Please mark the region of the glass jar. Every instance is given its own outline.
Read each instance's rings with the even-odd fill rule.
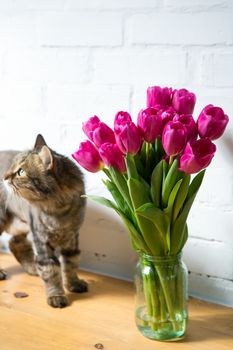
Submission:
[[[188,316],[187,305],[187,268],[181,260],[181,254],[174,256],[159,256],[161,257],[147,255],[142,253],[137,264],[135,275],[136,298],[136,307],[135,314],[136,324],[139,330],[145,337],[156,340],[172,341],[180,339],[184,337],[187,327]]]

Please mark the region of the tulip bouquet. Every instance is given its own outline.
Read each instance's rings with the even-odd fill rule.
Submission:
[[[88,121],[83,123],[83,130],[89,140],[81,143],[79,148],[72,156],[82,167],[91,172],[103,170],[106,175],[104,183],[112,196],[113,200],[97,196],[87,196],[98,202],[115,210],[125,224],[130,235],[132,246],[138,252],[155,256],[173,256],[178,254],[182,249],[188,237],[187,218],[193,202],[203,179],[205,169],[210,163],[216,151],[216,147],[213,141],[219,138],[223,133],[228,122],[228,117],[220,107],[208,105],[202,110],[196,122],[193,117],[193,113],[196,100],[195,94],[185,89],[175,90],[171,88],[154,86],[147,89],[147,108],[140,110],[137,119],[137,125],[133,122],[129,113],[121,111],[115,115],[113,130],[96,116],[91,117]],[[164,286],[165,306],[169,313],[171,318],[175,319],[166,286]],[[152,289],[154,285],[151,281],[144,288],[147,295],[157,294]],[[158,303],[147,297],[147,303]],[[151,311],[151,305],[147,305],[147,309]],[[176,329],[176,323],[172,324]]]

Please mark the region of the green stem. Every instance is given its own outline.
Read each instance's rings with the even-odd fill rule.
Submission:
[[[146,143],[146,167],[145,172],[147,181],[148,180],[150,180],[150,176],[151,160],[150,162],[151,158],[150,160],[151,144],[147,142]]]
[[[144,268],[148,268],[148,265],[141,262],[142,275],[143,279],[143,289],[146,303],[147,315],[148,315],[150,320],[149,319],[150,326],[153,330],[157,330],[158,329],[159,319],[159,300],[158,298],[156,284],[155,279],[155,275],[152,273],[146,274],[143,272]]]
[[[167,307],[170,317],[171,322],[172,322],[174,332],[179,330],[179,326],[177,323],[175,316],[175,311],[173,305],[172,300],[170,296],[169,289],[170,291],[169,286],[163,277],[162,271],[160,266],[156,266],[157,273],[159,278],[160,282],[163,292]]]
[[[171,155],[169,158],[169,168],[170,168],[174,160],[174,156]]]

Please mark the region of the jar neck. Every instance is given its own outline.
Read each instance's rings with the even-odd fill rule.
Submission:
[[[143,252],[140,252],[140,260],[151,262],[157,265],[168,264],[172,264],[179,263],[181,260],[182,256],[182,252],[179,253],[175,255],[174,255],[156,256],[147,254]]]

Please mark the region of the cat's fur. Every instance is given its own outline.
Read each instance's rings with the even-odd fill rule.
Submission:
[[[79,230],[84,218],[85,206],[85,199],[79,197],[84,194],[84,184],[82,175],[78,167],[69,159],[51,150],[46,144],[42,136],[38,134],[34,150],[20,153],[11,151],[7,152],[0,152],[0,234],[5,231],[13,235],[9,245],[11,251],[29,274],[39,274],[45,283],[48,304],[54,307],[64,307],[69,303],[64,291],[63,283],[70,292],[87,292],[87,283],[77,277],[77,269],[79,252],[78,238]],[[31,243],[27,238],[28,232],[32,232],[33,250]],[[6,273],[0,268],[0,279],[5,279]]]

